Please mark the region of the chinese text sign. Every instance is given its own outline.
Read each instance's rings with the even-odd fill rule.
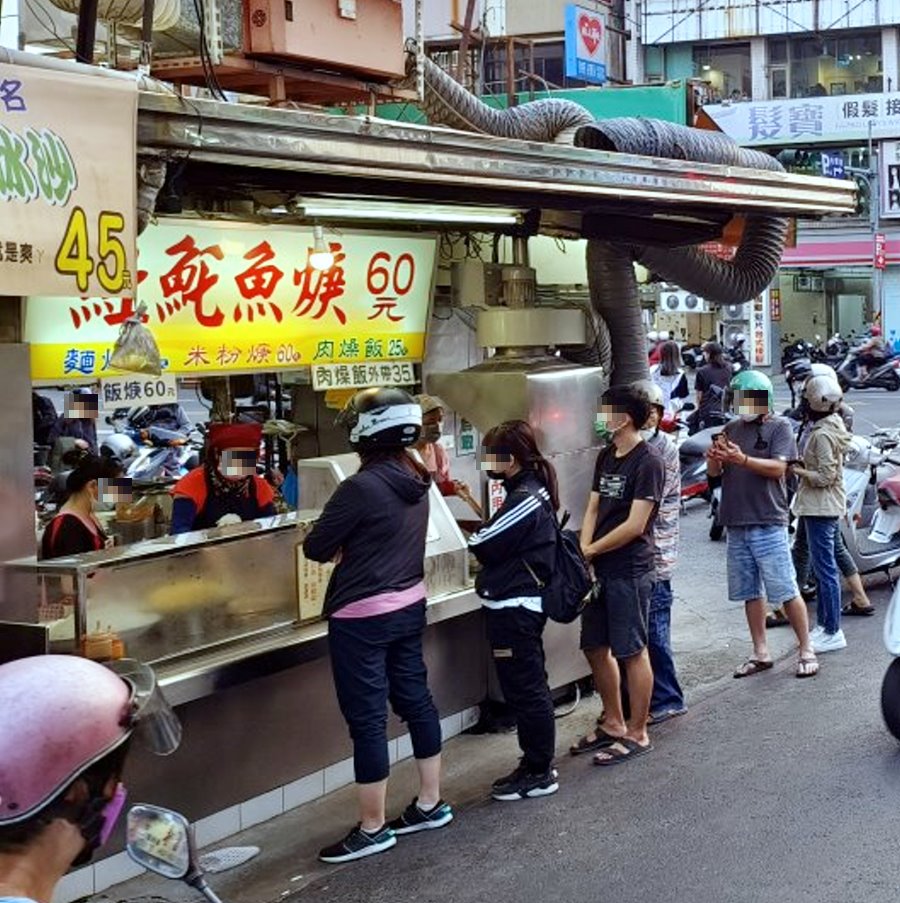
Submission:
[[[593,10],[570,4],[566,8],[565,31],[565,48],[566,76],[587,82],[601,84],[608,80],[604,58],[604,26],[600,13]]]
[[[129,80],[67,73],[3,64],[0,68],[0,284],[5,295],[49,295],[102,294],[111,298],[130,292],[135,263],[136,208],[136,153],[137,83]]]
[[[823,97],[757,102],[741,102],[703,106],[703,110],[723,132],[740,144],[748,146],[770,146],[823,143],[827,144],[867,139],[870,135],[874,138],[900,137],[900,95],[872,94],[848,96]]]
[[[315,270],[308,261],[313,245],[311,230],[232,223],[207,223],[174,219],[152,224],[140,238],[137,276],[138,296],[147,309],[147,324],[157,341],[169,372],[185,375],[233,371],[289,369],[327,363],[351,364],[378,361],[422,360],[436,257],[435,237],[342,232],[329,238],[334,264],[328,271]],[[101,298],[61,299],[30,297],[26,309],[26,340],[32,343],[32,378],[40,380],[115,375],[109,371],[109,356],[122,322],[135,313],[136,303],[131,296],[116,300]]]

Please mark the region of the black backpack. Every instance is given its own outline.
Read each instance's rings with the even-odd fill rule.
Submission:
[[[557,534],[553,570],[547,582],[541,581],[523,558],[523,563],[540,589],[543,610],[549,619],[564,624],[572,623],[580,614],[591,597],[593,585],[587,564],[582,554],[579,534],[565,527],[570,515],[565,511],[561,524],[555,513],[551,511]],[[543,499],[535,492],[526,490],[543,505]]]

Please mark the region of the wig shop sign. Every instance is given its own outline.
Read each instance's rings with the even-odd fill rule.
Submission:
[[[310,229],[235,223],[203,223],[195,220],[167,219],[149,227],[140,237],[136,295],[147,308],[146,318],[169,372],[185,375],[235,371],[268,371],[334,364],[350,365],[423,360],[437,249],[435,237],[343,232],[327,236],[334,262],[329,270],[318,270],[309,263],[314,241]],[[136,299],[128,296],[118,299],[98,297],[68,298],[28,297],[26,309],[26,340],[31,343],[32,378],[43,381],[115,376],[109,365],[110,354],[122,323],[136,312]]]
[[[137,83],[123,79],[57,72],[4,64],[0,66],[0,286],[5,295],[53,295],[102,294],[111,298],[130,292],[135,263]]]

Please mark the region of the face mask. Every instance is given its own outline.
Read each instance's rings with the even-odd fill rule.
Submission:
[[[105,844],[110,838],[127,800],[127,791],[123,783],[118,783],[111,799],[107,801],[101,800],[91,801],[87,813],[81,820],[78,826],[85,841],[85,846],[73,863],[75,867],[86,865],[91,859],[94,852]]]
[[[648,441],[655,437],[658,431],[654,428],[655,429],[644,429],[640,430],[640,434],[645,441]]]

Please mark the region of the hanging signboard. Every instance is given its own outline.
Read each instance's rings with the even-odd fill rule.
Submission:
[[[863,94],[850,96],[830,96],[756,102],[738,102],[703,106],[703,112],[724,132],[741,145],[771,147],[780,145],[837,144],[862,140],[900,137],[900,96],[893,94]]]
[[[136,207],[136,131],[138,91],[136,81],[4,64],[0,69],[0,285],[5,296],[102,294],[112,298],[130,292],[135,265]]]
[[[873,240],[873,268],[883,270],[886,268],[886,236],[882,233],[875,233]]]
[[[881,189],[881,217],[895,219],[900,218],[900,141],[883,141],[879,146],[880,185]]]
[[[781,290],[778,288],[774,288],[769,290],[770,300],[770,317],[772,322],[780,322],[782,318],[782,307]]]
[[[413,364],[409,362],[392,363],[331,364],[313,364],[312,369],[312,388],[317,391],[326,391],[338,388],[362,388],[387,385],[400,386],[410,386],[415,384],[416,378]]]
[[[328,237],[335,264],[325,272],[309,265],[313,244],[311,229],[175,219],[149,226],[139,240],[138,298],[147,308],[147,324],[157,341],[167,371],[182,375],[235,371],[295,369],[316,364],[358,364],[423,360],[437,249],[435,237],[342,232]],[[41,297],[27,299],[25,338],[31,344],[32,378],[43,381],[112,375],[108,359],[122,323],[136,311],[132,297],[115,300],[100,298],[64,299]]]
[[[100,382],[100,404],[106,410],[112,410],[121,407],[135,407],[143,405],[158,405],[178,402],[178,390],[176,377],[170,373],[164,373],[159,376],[148,376],[134,373],[117,377],[104,378]]]
[[[607,80],[604,51],[605,45],[605,28],[600,14],[595,10],[575,5],[568,5],[566,9],[565,28],[565,52],[566,76],[587,82],[601,84]]]
[[[770,352],[770,310],[768,292],[765,292],[753,300],[751,318],[751,361],[753,366],[767,366],[771,363]]]

